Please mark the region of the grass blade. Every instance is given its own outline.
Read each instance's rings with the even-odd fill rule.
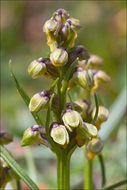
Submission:
[[[30,100],[30,98],[29,97],[23,89],[22,87],[21,89],[21,87],[12,70],[12,65],[11,67],[12,63],[10,59],[9,63],[9,67],[10,73],[12,78],[19,93],[26,104],[28,107]],[[43,123],[39,117],[37,113],[31,113],[34,119],[38,125],[43,125]]]
[[[25,172],[14,159],[8,151],[7,149],[0,145],[0,151],[1,149],[0,155],[9,165],[16,173],[30,188],[32,190],[39,190],[39,188],[37,186],[29,177]]]

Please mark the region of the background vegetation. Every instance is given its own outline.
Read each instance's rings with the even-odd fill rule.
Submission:
[[[34,146],[30,148],[21,148],[20,143],[24,130],[34,124],[34,122],[27,108],[18,94],[9,74],[8,62],[11,58],[14,72],[26,91],[27,91],[30,97],[34,94],[39,91],[41,86],[42,90],[48,88],[52,81],[42,78],[36,79],[38,83],[32,79],[27,73],[28,64],[35,59],[47,56],[48,47],[46,44],[46,37],[42,30],[44,22],[51,17],[52,12],[59,8],[63,8],[67,10],[72,17],[78,18],[81,22],[82,27],[77,38],[76,43],[78,45],[82,44],[93,54],[97,54],[103,58],[105,63],[104,67],[104,71],[108,73],[112,78],[111,83],[103,86],[97,91],[105,107],[110,108],[111,116],[109,120],[102,126],[105,128],[104,134],[101,134],[105,140],[105,146],[103,152],[105,160],[107,176],[107,184],[109,185],[126,177],[126,122],[125,111],[126,107],[125,90],[126,67],[125,63],[126,59],[126,50],[125,46],[126,30],[126,6],[125,1],[5,1],[1,1],[1,85],[1,131],[8,131],[14,135],[14,142],[9,145],[8,147],[16,159],[34,181],[39,184],[40,189],[54,189],[56,186],[56,172],[54,155],[50,150],[43,147]],[[77,149],[72,157],[71,168],[71,186],[76,189],[77,186],[82,188],[83,180],[83,161],[84,157],[82,149]],[[100,167],[98,164],[98,159],[95,157],[94,166],[94,173],[93,177],[95,182],[95,186],[99,186],[101,181]],[[105,137],[106,130],[106,126],[109,131],[113,131],[110,136]],[[45,111],[40,112],[41,116],[45,121]],[[74,99],[78,92],[73,91],[72,95]],[[7,189],[11,189],[11,184],[8,184]]]

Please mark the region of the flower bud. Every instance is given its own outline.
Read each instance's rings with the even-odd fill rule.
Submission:
[[[80,29],[81,25],[80,26],[80,21],[77,19],[73,18],[69,18],[67,21],[70,25],[73,30],[76,31]]]
[[[85,71],[87,70],[83,70],[81,67],[77,67],[79,68],[76,68],[76,70],[73,75],[73,77],[76,83],[85,89],[90,90],[91,90],[91,89],[93,85],[93,76],[91,70]]]
[[[51,127],[51,133],[50,131],[51,136],[56,143],[61,145],[65,147],[66,147],[66,146],[69,142],[69,136],[67,131],[64,125],[59,125],[61,124],[54,123]]]
[[[58,48],[54,50],[51,54],[50,58],[52,62],[52,63],[55,67],[59,67],[66,64],[68,60],[68,54],[65,50],[61,48]]]
[[[93,153],[98,154],[102,151],[104,144],[103,146],[103,141],[99,138],[94,138],[90,141],[89,142],[87,148],[88,151]]]
[[[67,109],[63,115],[62,118],[63,121],[65,126],[67,127],[70,132],[72,132],[73,129],[78,127],[79,126],[83,125],[82,124],[82,119],[80,115],[77,111],[69,109]]]
[[[50,32],[55,32],[58,28],[58,22],[54,19],[49,19],[51,20],[47,20],[44,25],[43,30],[45,32],[47,32],[45,33],[49,35]]]
[[[62,41],[66,41],[68,37],[69,36],[71,31],[70,30],[70,26],[68,22],[66,22],[62,29],[60,34],[62,39]]]
[[[35,143],[38,143],[38,140],[39,132],[32,129],[33,128],[29,128],[25,130],[22,141],[21,142],[21,146],[27,146],[31,145]]]
[[[13,136],[10,134],[6,132],[0,132],[0,145],[8,144],[13,141]]]
[[[33,63],[32,61],[28,67],[28,71],[29,75],[31,75],[33,79],[37,78],[43,75],[46,71],[46,66],[44,60],[45,62],[45,58],[41,58],[37,60],[34,60]]]
[[[59,9],[55,12],[55,17],[57,20],[58,17],[62,17],[61,18],[63,22],[64,25],[64,23],[69,17],[69,13],[65,10],[61,8]]]
[[[108,109],[103,106],[99,105],[98,114],[97,119],[95,123],[96,126],[98,130],[100,129],[100,125],[108,119],[109,112]],[[92,118],[94,118],[96,112],[96,108],[95,107],[92,113]]]
[[[40,109],[44,108],[43,109],[46,107],[49,100],[49,96],[46,95],[47,91],[44,91],[40,92],[34,95],[31,99],[29,104],[29,108],[30,112],[38,112]]]
[[[84,46],[80,45],[75,47],[74,48],[72,52],[70,52],[69,57],[69,63],[70,63],[74,62],[78,57],[80,60],[88,60],[90,56],[89,57],[89,52],[88,51]]]

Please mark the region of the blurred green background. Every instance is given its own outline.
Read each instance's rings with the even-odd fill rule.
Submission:
[[[10,77],[8,63],[10,58],[12,62],[13,71],[30,97],[37,92],[48,88],[52,82],[52,81],[43,77],[35,80],[32,80],[30,76],[28,76],[27,71],[28,64],[35,59],[46,56],[49,49],[46,43],[46,37],[42,30],[44,22],[49,19],[54,11],[59,8],[64,8],[69,12],[71,17],[77,18],[80,20],[82,27],[78,34],[76,45],[83,45],[88,49],[90,53],[100,55],[104,60],[105,64],[103,70],[109,74],[112,79],[110,84],[103,85],[98,91],[98,93],[105,107],[110,108],[114,103],[117,98],[125,87],[126,83],[126,45],[125,41],[126,37],[126,6],[125,1],[5,1],[1,1],[1,83],[1,131],[8,131],[14,135],[15,141],[8,146],[8,147],[22,167],[26,170],[33,180],[38,183],[41,189],[54,189],[56,186],[56,178],[55,157],[51,151],[43,147],[21,148],[20,143],[24,130],[29,127],[35,124],[28,110],[17,91]],[[103,153],[105,159],[107,175],[107,183],[108,185],[126,177],[126,125],[125,108],[122,116],[119,114],[121,106],[126,106],[126,98],[120,98],[119,103],[115,112],[113,126],[115,129],[110,137],[106,141]],[[77,149],[72,157],[71,168],[71,182],[72,188],[83,187],[83,149]],[[93,176],[96,186],[100,186],[101,180],[100,166],[99,166],[97,157],[95,158],[94,167],[94,174]],[[45,120],[45,112],[41,112],[42,119]],[[11,188],[10,184],[7,187],[7,189]],[[115,123],[115,117],[117,121]]]

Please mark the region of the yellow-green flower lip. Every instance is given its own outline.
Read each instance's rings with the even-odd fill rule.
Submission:
[[[73,129],[81,125],[82,125],[82,119],[80,115],[77,111],[69,109],[70,110],[68,110],[63,114],[62,119],[64,123],[64,124],[69,130],[70,131],[72,132],[72,128]]]
[[[58,124],[57,126],[53,127],[52,128],[50,134],[53,139],[56,143],[61,145],[65,145],[69,143],[69,136],[67,131],[64,125]]]

